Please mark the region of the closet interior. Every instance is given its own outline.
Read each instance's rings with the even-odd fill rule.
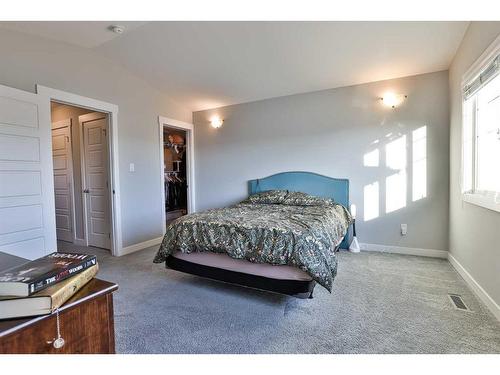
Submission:
[[[187,187],[186,143],[186,131],[178,129],[171,128],[164,126],[163,131],[164,170],[165,207],[166,215],[166,225],[179,217],[187,214]]]

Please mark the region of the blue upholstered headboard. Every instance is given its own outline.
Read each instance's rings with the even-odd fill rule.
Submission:
[[[295,171],[291,172],[284,172],[276,174],[263,178],[248,181],[249,195],[269,190],[282,190],[299,191],[313,195],[331,199],[349,209],[349,180],[329,177],[310,172],[299,172]],[[348,248],[352,237],[350,228],[348,233],[341,244],[341,248]]]
[[[269,190],[284,190],[299,191],[313,195],[332,199],[336,202],[342,204],[349,209],[349,180],[333,178],[310,172],[283,172],[266,177],[249,181],[249,194],[253,194]]]

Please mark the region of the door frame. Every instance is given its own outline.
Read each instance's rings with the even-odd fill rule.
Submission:
[[[70,190],[71,208],[72,239],[73,244],[77,240],[76,235],[76,227],[75,194],[74,178],[73,157],[73,145],[72,134],[73,130],[71,118],[67,118],[56,122],[51,122],[51,126],[56,124],[56,127],[51,127],[51,134],[53,134],[53,131],[62,128],[67,127],[69,131],[70,145],[70,162],[71,186]],[[56,227],[56,234],[57,232],[57,225]],[[54,194],[55,192],[55,186],[54,188]]]
[[[108,152],[109,157],[108,162],[110,181],[110,187],[111,216],[111,254],[115,256],[121,256],[123,247],[122,238],[121,213],[119,174],[118,128],[118,106],[114,104],[56,89],[51,88],[37,84],[36,87],[37,94],[41,96],[45,102],[46,107],[50,114],[50,103],[53,101],[64,104],[78,106],[98,112],[103,112],[108,114],[109,131]],[[51,129],[51,122],[49,126]]]
[[[188,148],[187,153],[188,158],[186,167],[187,171],[186,175],[188,188],[188,203],[187,212],[192,213],[196,211],[195,196],[195,174],[194,151],[194,128],[193,124],[169,118],[162,116],[158,116],[159,141],[160,167],[159,173],[160,178],[162,217],[162,233],[165,234],[166,230],[165,194],[164,187],[164,150],[163,145],[164,141],[163,132],[164,127],[168,127],[186,131],[186,144]]]
[[[109,114],[101,112],[91,112],[78,117],[79,122],[78,127],[80,143],[80,160],[82,191],[82,193],[87,184],[86,171],[86,163],[88,162],[85,157],[84,132],[83,123],[105,117],[107,121],[106,132],[106,136],[107,150],[108,152],[106,165],[107,169],[108,189],[112,188],[110,183],[111,179],[110,165],[109,161],[110,157],[109,155],[110,145],[109,129],[110,127]],[[83,212],[85,233],[84,240],[87,246],[89,246],[89,229],[88,216],[89,214],[87,205],[89,202],[89,196],[86,194],[83,195]],[[109,205],[108,210],[111,211],[111,199],[108,200]],[[112,228],[112,222],[110,223],[110,232]],[[111,221],[111,214],[110,216],[110,221]]]

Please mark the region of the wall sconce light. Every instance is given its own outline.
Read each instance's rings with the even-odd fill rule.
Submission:
[[[218,116],[212,116],[210,120],[211,126],[216,129],[220,128],[221,127],[223,123],[223,119],[222,119]]]
[[[396,94],[391,92],[389,92],[379,99],[383,102],[383,104],[386,106],[394,108],[396,107],[404,101],[407,97],[407,95],[400,94]]]

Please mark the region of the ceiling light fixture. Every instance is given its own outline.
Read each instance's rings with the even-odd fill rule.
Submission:
[[[210,122],[212,127],[216,129],[217,129],[221,127],[223,123],[223,119],[216,115],[215,115],[211,117]]]
[[[386,106],[394,108],[396,107],[404,101],[407,97],[407,95],[400,94],[396,94],[391,92],[389,92],[385,94],[380,99],[383,103]]]
[[[125,28],[124,26],[116,25],[110,25],[108,29],[113,32],[118,34],[122,34],[124,32]]]

